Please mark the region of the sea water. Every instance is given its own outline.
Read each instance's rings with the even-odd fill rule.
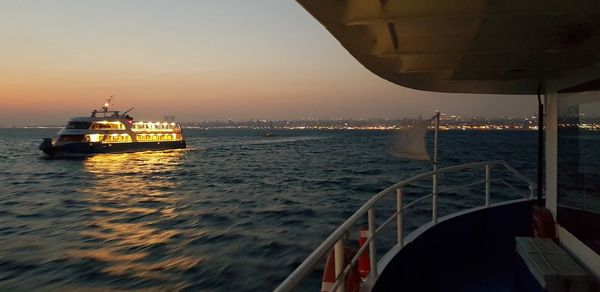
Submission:
[[[54,135],[57,129],[0,129],[0,290],[173,290],[196,291],[268,291],[273,289],[339,225],[374,194],[399,181],[431,169],[431,162],[405,160],[389,154],[398,132],[391,131],[323,130],[273,130],[273,137],[264,137],[263,131],[246,129],[185,130],[189,149],[172,151],[98,155],[80,159],[47,159],[37,148],[42,138]],[[535,179],[536,135],[530,131],[442,131],[439,136],[440,167],[470,162],[503,159],[531,178]],[[482,185],[475,188],[440,194],[440,213],[450,213],[462,207],[476,205],[482,201]],[[426,203],[405,218],[409,230],[431,219],[430,207]],[[440,183],[460,183],[480,179],[484,170],[480,169],[452,177],[440,177]],[[493,184],[492,196],[496,200],[508,199],[516,194]],[[414,185],[408,199],[427,193],[431,183],[426,181]],[[306,289],[318,289],[320,269],[312,274]],[[389,209],[396,204],[390,200],[382,209]],[[500,175],[501,169],[491,172]],[[431,135],[427,141],[431,149]]]

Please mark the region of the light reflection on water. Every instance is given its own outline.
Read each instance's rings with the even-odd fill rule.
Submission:
[[[101,272],[113,276],[152,280],[167,280],[168,274],[164,274],[163,270],[185,270],[197,265],[202,260],[192,256],[183,256],[158,260],[153,257],[153,250],[170,249],[169,244],[172,238],[182,234],[183,230],[163,226],[157,227],[163,219],[176,219],[178,198],[176,191],[179,183],[170,176],[182,162],[184,151],[167,151],[163,152],[153,152],[99,155],[88,158],[83,162],[84,170],[95,175],[90,186],[79,191],[88,195],[85,200],[89,205],[89,220],[86,224],[87,228],[80,232],[84,245],[77,249],[68,252],[69,256],[78,260],[85,259],[103,263]],[[182,288],[186,285],[180,284],[175,287]]]

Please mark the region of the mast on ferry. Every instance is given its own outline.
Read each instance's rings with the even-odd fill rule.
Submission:
[[[107,112],[111,102],[112,102],[112,100],[114,96],[115,95],[111,95],[106,101],[103,107],[102,107],[105,113],[106,112]]]

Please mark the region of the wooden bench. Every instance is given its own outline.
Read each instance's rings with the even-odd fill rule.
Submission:
[[[562,249],[552,240],[544,238],[516,237],[516,250],[531,273],[542,287],[549,292],[584,292],[591,291],[591,277],[589,273],[580,266]]]

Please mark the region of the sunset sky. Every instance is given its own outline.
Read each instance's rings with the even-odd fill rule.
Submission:
[[[452,114],[487,116],[506,115],[523,116],[536,112],[535,98],[531,96],[495,96],[439,94],[406,89],[379,78],[364,68],[311,16],[296,2],[289,0],[158,1],[144,0],[59,0],[49,1],[27,0],[0,0],[0,125],[61,124],[69,117],[88,114],[91,109],[99,108],[107,96],[115,95],[115,107],[124,110],[135,106],[134,116],[144,119],[175,115],[179,121],[269,119],[297,119],[311,115],[316,118],[392,118],[411,117],[430,113],[435,109]]]

